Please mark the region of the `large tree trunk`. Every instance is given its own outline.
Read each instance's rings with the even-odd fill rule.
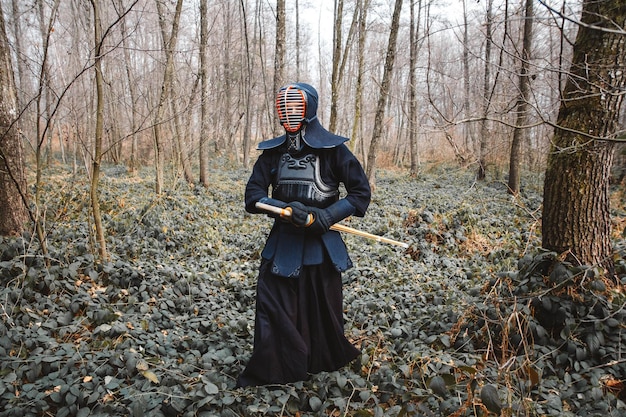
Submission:
[[[584,0],[582,17],[574,48],[573,62],[563,94],[545,177],[542,234],[542,244],[544,248],[566,254],[567,259],[577,264],[600,265],[612,275],[614,270],[610,235],[609,188],[609,177],[615,145],[611,140],[616,132],[625,84],[624,63],[626,59],[626,36],[614,30],[617,25],[624,30],[626,22],[626,3],[621,0],[600,1]]]
[[[27,188],[23,156],[23,149],[22,144],[15,121],[17,113],[17,95],[10,54],[10,50],[5,29],[4,17],[0,12],[0,89],[1,93],[0,98],[0,202],[0,235],[4,236],[22,233],[28,217],[27,204]]]

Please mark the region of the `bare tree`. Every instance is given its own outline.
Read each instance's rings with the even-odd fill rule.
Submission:
[[[16,123],[18,111],[17,95],[10,53],[10,49],[5,28],[4,16],[0,12],[0,87],[2,91],[2,96],[0,100],[0,202],[0,236],[4,236],[22,233],[28,218],[27,201],[27,187],[22,142],[19,135]]]
[[[125,72],[128,91],[130,97],[131,111],[131,120],[130,122],[132,135],[131,140],[131,150],[128,162],[129,170],[134,174],[137,170],[138,164],[137,160],[138,146],[137,132],[138,126],[138,101],[137,86],[133,79],[131,71],[132,67],[132,62],[130,56],[130,49],[128,43],[127,27],[126,20],[122,19],[120,23]],[[116,9],[119,18],[121,12],[123,9],[123,0],[116,0]]]
[[[43,224],[45,223],[44,215],[42,209],[40,184],[42,183],[43,168],[44,162],[43,158],[44,146],[49,130],[51,129],[52,117],[51,113],[48,113],[48,117],[42,120],[43,114],[42,101],[49,86],[48,84],[49,80],[48,63],[50,50],[49,45],[50,37],[53,31],[53,23],[56,17],[60,0],[56,0],[53,5],[50,14],[45,35],[43,32],[44,23],[40,21],[40,28],[42,31],[42,47],[43,55],[38,76],[38,90],[36,98],[36,133],[37,143],[35,148],[36,168],[35,209],[35,223],[36,231],[43,253],[47,255],[47,247]],[[43,12],[40,7],[40,20],[43,20]]]
[[[246,73],[245,80],[245,85],[243,91],[246,109],[250,109],[251,105],[253,69],[252,68],[252,52],[250,46],[247,22],[247,15],[244,0],[241,0],[240,3],[243,17],[242,21],[245,44],[245,69]],[[250,161],[251,133],[251,120],[250,111],[245,112],[243,143],[243,165],[247,167]],[[297,70],[299,73],[299,57],[297,60]]]
[[[340,76],[339,68],[342,45],[342,33],[343,11],[343,0],[335,0],[334,5],[333,43],[331,82],[331,107],[329,125],[330,131],[336,131],[337,109],[337,104],[339,88],[339,84],[338,80]],[[357,12],[355,11],[355,17]]]
[[[418,0],[417,7],[417,16],[415,16],[415,1],[411,0],[410,15],[410,47],[409,82],[409,125],[410,161],[410,176],[418,176],[419,156],[417,142],[417,85],[416,74],[419,26],[422,1]]]
[[[46,124],[47,128],[41,133],[45,136],[39,138],[40,142],[38,152],[44,151],[45,160],[45,164],[49,166],[51,155],[51,143],[53,130],[52,123],[51,107],[52,107],[49,60],[44,59],[41,66],[39,93],[37,97],[37,116],[41,119],[41,123]],[[38,2],[37,4],[39,15],[39,27],[41,39],[45,50],[48,50],[48,45],[53,29],[52,22],[55,22],[60,0],[56,0],[52,8],[49,21],[46,23],[45,14],[45,2]],[[44,162],[42,158],[38,158],[40,162]]]
[[[542,247],[564,254],[564,258],[576,264],[597,265],[604,267],[610,276],[614,274],[610,228],[609,178],[615,145],[613,141],[617,129],[626,81],[623,64],[626,60],[625,26],[626,22],[626,3],[620,0],[601,1],[585,0],[583,4],[582,15],[574,47],[573,61],[563,93],[545,176],[542,227]]]
[[[188,124],[184,122],[189,120],[189,111],[184,112],[187,116],[183,122],[184,115],[180,108],[178,101],[171,99],[170,103],[172,118],[174,125],[174,142],[179,162],[182,168],[185,181],[190,184],[194,184],[194,178],[191,167],[187,144],[188,128],[187,129]],[[185,107],[189,109],[194,101],[194,98],[199,82],[195,82]],[[173,82],[169,84],[170,91],[168,95],[173,98],[175,91],[174,84]]]
[[[466,120],[470,120],[470,97],[471,93],[470,89],[470,85],[469,40],[469,26],[468,19],[467,0],[462,0],[463,10],[463,88],[464,93],[463,102],[463,114]],[[471,135],[471,126],[468,122],[463,124],[464,147],[466,151],[473,147]]]
[[[155,149],[155,169],[156,173],[155,192],[160,195],[164,187],[164,166],[165,160],[164,156],[165,150],[165,145],[163,135],[164,132],[163,127],[165,112],[167,109],[167,103],[170,98],[171,84],[173,79],[174,67],[173,57],[177,40],[179,26],[183,0],[177,0],[175,12],[170,33],[168,34],[164,23],[165,16],[161,2],[161,0],[155,0],[159,16],[163,44],[165,55],[165,69],[158,103],[155,115],[153,130]]]
[[[274,67],[273,94],[275,94],[285,81],[285,59],[286,37],[286,31],[285,0],[276,0],[276,33],[275,44]],[[283,131],[279,124],[274,123],[274,133],[276,136],[281,135]]]
[[[107,251],[105,235],[101,217],[98,188],[100,169],[103,152],[103,147],[102,143],[104,120],[104,100],[102,66],[102,45],[103,39],[99,0],[91,0],[94,16],[94,38],[95,52],[94,61],[96,96],[96,118],[95,135],[91,177],[90,193],[92,210],[100,259],[104,261],[107,257]]]
[[[359,136],[362,119],[362,109],[364,81],[363,82],[364,68],[364,62],[366,34],[367,11],[371,0],[358,0],[355,13],[358,11],[358,39],[357,62],[357,73],[355,85],[354,110],[354,114],[352,126],[351,143],[351,148],[354,153],[361,155],[361,160],[365,160],[363,139]]]
[[[208,123],[209,125],[208,114],[209,99],[208,62],[208,0],[200,0],[200,47],[199,51],[200,57],[200,72],[201,94],[201,103],[199,151],[199,172],[200,183],[205,187],[209,186],[208,169],[208,161],[209,157],[208,152]]]
[[[493,4],[493,0],[487,0],[487,11],[485,27],[485,43],[483,89],[482,119],[480,126],[480,133],[478,155],[478,167],[477,180],[484,180],[486,176],[486,161],[488,130],[488,123],[487,118],[491,101],[490,94],[491,89],[490,85],[491,79],[491,49],[493,41],[492,38],[492,27],[493,17],[492,12]]]
[[[329,126],[329,130],[336,131],[337,127],[338,113],[337,109],[342,83],[343,77],[346,72],[346,67],[357,28],[359,20],[359,10],[358,6],[355,8],[346,40],[345,45],[342,40],[343,5],[343,1],[341,0],[337,4],[335,10],[335,16],[333,34],[333,57],[331,79],[331,108]]]
[[[530,51],[532,43],[534,13],[533,8],[534,0],[526,0],[524,25],[522,45],[522,50],[520,56],[521,65],[519,76],[519,95],[516,108],[516,125],[513,131],[513,136],[510,153],[509,174],[508,189],[511,194],[516,195],[520,192],[521,146],[527,128],[528,120],[530,85],[530,76],[529,71],[531,55]]]
[[[300,27],[301,29],[300,20],[300,0],[295,0],[295,20],[296,18],[295,27],[295,31],[296,39],[295,43],[296,59],[296,80],[300,81],[301,77],[301,50],[302,46],[301,44]],[[246,47],[248,50],[247,34],[246,30]]]
[[[383,78],[380,86],[379,97],[375,117],[373,131],[368,154],[366,172],[368,178],[373,187],[375,184],[375,166],[378,144],[383,132],[383,119],[389,93],[389,87],[395,59],[397,38],[398,34],[401,11],[403,0],[396,0],[394,8],[385,62]]]

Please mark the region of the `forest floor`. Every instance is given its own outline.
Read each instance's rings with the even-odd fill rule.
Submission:
[[[43,257],[34,238],[0,238],[0,363],[0,416],[244,416],[265,415],[288,416],[626,416],[626,295],[625,190],[613,190],[615,262],[622,285],[611,286],[596,267],[573,267],[559,261],[558,254],[539,250],[542,178],[538,175],[524,176],[521,197],[512,199],[502,181],[475,182],[471,173],[461,169],[433,168],[412,179],[397,171],[379,171],[373,200],[365,218],[347,219],[348,226],[410,244],[409,250],[349,235],[344,237],[355,266],[343,275],[346,335],[363,353],[354,363],[338,371],[313,375],[306,381],[278,386],[235,388],[236,379],[252,352],[256,278],[260,252],[272,222],[268,217],[243,212],[243,193],[249,171],[216,164],[212,172],[210,191],[179,182],[160,197],[154,194],[152,172],[129,176],[122,167],[106,167],[101,183],[101,200],[110,261],[96,263],[86,179],[58,170],[43,185],[49,253]]]

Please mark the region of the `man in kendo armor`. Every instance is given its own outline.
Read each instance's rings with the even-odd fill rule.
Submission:
[[[300,82],[282,87],[276,97],[276,107],[279,119],[286,132],[281,136],[261,142],[258,147],[262,152],[255,164],[245,191],[245,210],[251,213],[263,213],[254,205],[259,202],[287,209],[292,215],[283,217],[277,215],[263,250],[257,285],[256,310],[253,353],[245,369],[238,379],[238,386],[277,384],[306,380],[309,374],[337,370],[356,358],[361,352],[348,341],[344,334],[342,281],[341,273],[353,266],[339,232],[329,229],[335,223],[351,215],[363,217],[371,199],[371,190],[362,166],[344,143],[349,139],[331,133],[322,127],[317,118],[318,94],[312,86]],[[346,195],[340,197],[339,186],[342,182]],[[271,186],[271,197],[267,196]]]

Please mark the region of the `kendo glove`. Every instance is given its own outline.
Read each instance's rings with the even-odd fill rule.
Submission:
[[[290,211],[291,215],[288,219],[291,223],[298,227],[306,227],[310,226],[311,222],[313,221],[313,217],[310,213],[310,208],[306,206],[301,202],[293,201],[295,202],[288,203],[286,209]]]
[[[261,203],[284,209],[288,206],[286,203],[280,200],[275,199],[268,197],[264,197],[257,201]],[[272,218],[276,219],[282,217],[278,214],[277,214],[270,212],[266,212],[262,210],[258,209],[254,209],[257,211],[255,212],[263,213]]]
[[[262,203],[281,208],[283,208],[283,209],[287,207],[286,203],[280,200],[275,199],[268,197],[262,197],[258,202]]]
[[[313,222],[308,228],[313,234],[323,234],[329,231],[330,227],[334,224],[353,214],[356,209],[347,199],[341,199],[330,206],[324,209],[313,207],[308,207],[308,208],[313,216]]]

